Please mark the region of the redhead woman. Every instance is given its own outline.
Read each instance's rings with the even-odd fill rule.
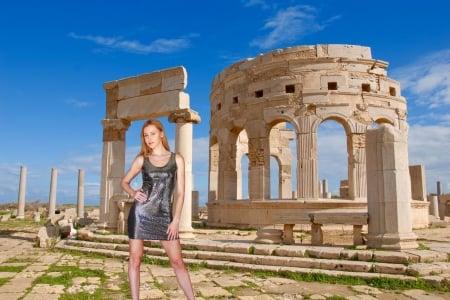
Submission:
[[[144,248],[143,240],[159,240],[165,251],[173,268],[179,285],[188,299],[196,299],[188,271],[184,264],[179,237],[179,225],[184,199],[185,180],[184,169],[184,159],[180,154],[171,152],[167,140],[162,123],[157,120],[148,120],[143,126],[140,133],[141,141],[141,149],[120,183],[122,187],[134,200],[128,219],[129,257],[128,275],[132,299],[139,300],[140,278],[140,269]],[[142,187],[136,190],[131,187],[130,183],[140,172],[142,176]],[[176,186],[174,201],[171,200]]]

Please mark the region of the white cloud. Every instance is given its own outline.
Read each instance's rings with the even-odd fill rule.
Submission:
[[[94,103],[83,101],[82,101],[74,99],[68,99],[64,101],[66,102],[65,103],[76,108],[80,108],[87,107],[93,104]]]
[[[407,66],[395,69],[390,72],[390,76],[397,79],[401,84],[403,92],[409,94],[411,99],[419,105],[429,106],[427,108],[435,108],[444,105],[450,105],[450,49],[445,49],[431,54]]]
[[[264,25],[263,30],[269,30],[269,33],[265,36],[254,39],[251,43],[252,46],[256,46],[265,49],[272,48],[284,42],[292,42],[312,33],[320,31],[325,28],[325,24],[320,24],[317,20],[317,13],[314,7],[306,5],[298,5],[279,10],[274,17],[268,20]]]
[[[121,37],[108,37],[88,35],[78,35],[72,32],[68,34],[68,36],[75,39],[86,40],[90,41],[98,45],[113,49],[123,50],[122,51],[142,54],[157,53],[170,53],[185,49],[190,46],[190,40],[187,38],[179,38],[171,39],[161,38],[155,40],[149,44],[144,44],[138,41],[134,40],[126,40]]]
[[[242,2],[245,8],[246,7],[251,7],[258,6],[262,8],[263,9],[268,9],[270,7],[266,1],[262,0],[243,0]]]

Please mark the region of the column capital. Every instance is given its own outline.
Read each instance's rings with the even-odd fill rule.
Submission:
[[[125,138],[125,133],[128,129],[131,123],[129,120],[121,119],[105,119],[101,121],[103,128],[103,142],[112,141],[124,140]]]
[[[170,114],[168,118],[168,121],[172,123],[187,123],[189,122],[197,124],[201,121],[199,114],[195,111],[189,108],[184,109],[178,110]]]

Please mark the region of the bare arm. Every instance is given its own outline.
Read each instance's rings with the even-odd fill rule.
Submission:
[[[124,176],[121,181],[121,186],[125,192],[129,194],[130,196],[131,197],[139,201],[144,201],[146,200],[146,196],[142,191],[141,189],[135,190],[131,188],[130,184],[131,182],[141,171],[143,163],[143,156],[140,155],[135,158],[131,165],[129,169]]]
[[[177,174],[175,202],[174,220],[180,221],[181,215],[184,202],[185,192],[185,164],[183,156],[180,154],[176,154]]]
[[[178,237],[179,228],[179,224],[181,216],[184,201],[185,187],[185,167],[184,158],[180,154],[176,154],[177,174],[176,187],[175,200],[174,198],[175,206],[173,219],[169,226],[167,230],[168,236],[169,241]]]

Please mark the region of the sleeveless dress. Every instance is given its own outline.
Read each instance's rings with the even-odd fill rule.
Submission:
[[[153,240],[168,240],[167,228],[173,219],[172,210],[172,197],[175,185],[177,167],[175,157],[175,153],[171,153],[168,163],[164,166],[160,167],[153,166],[148,157],[144,157],[142,169],[142,188],[147,197],[147,201],[143,203],[135,200],[130,210],[128,218],[128,236],[130,239]]]

